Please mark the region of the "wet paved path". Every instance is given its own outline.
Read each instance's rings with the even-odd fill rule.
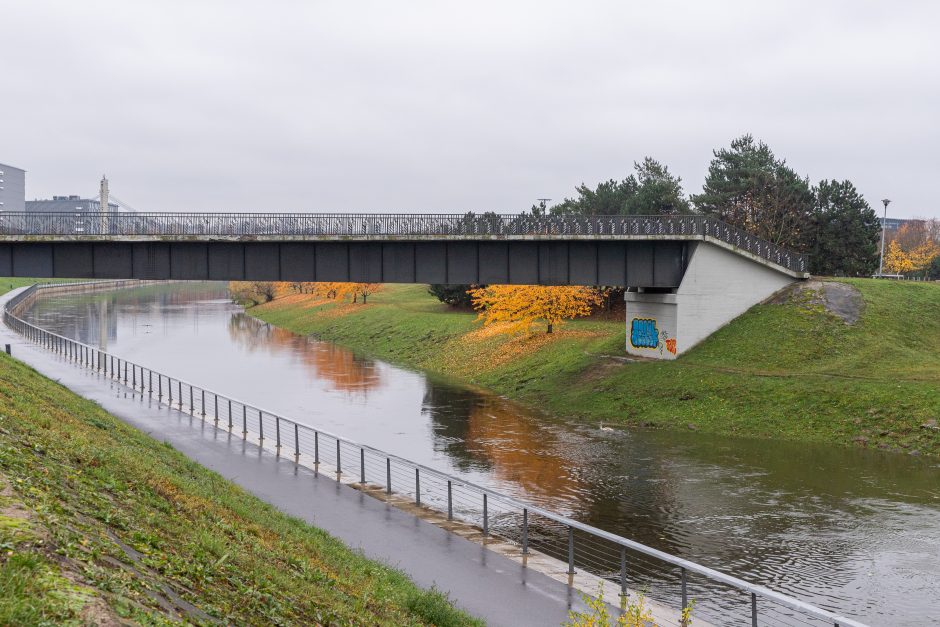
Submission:
[[[406,572],[419,586],[447,591],[458,606],[494,625],[558,625],[565,621],[570,608],[583,609],[583,605],[572,589],[540,573],[532,571],[504,557],[333,480],[267,452],[201,420],[157,404],[116,383],[72,365],[25,340],[0,323],[0,343],[11,343],[13,356],[76,393],[101,405],[104,409],[129,424],[172,446],[193,460],[231,480],[282,511],[323,529],[370,557]],[[0,296],[0,308],[16,293]]]

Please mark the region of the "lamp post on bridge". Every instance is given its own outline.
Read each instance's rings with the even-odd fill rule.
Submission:
[[[883,277],[883,265],[885,241],[887,208],[891,201],[892,200],[884,198],[882,201],[884,205],[884,216],[882,224],[882,234],[881,249],[879,265],[879,277]]]

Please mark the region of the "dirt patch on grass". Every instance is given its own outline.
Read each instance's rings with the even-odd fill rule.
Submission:
[[[848,325],[853,325],[858,322],[864,309],[864,300],[859,290],[851,285],[835,281],[809,280],[792,286],[780,292],[769,300],[767,304],[794,304],[807,309],[821,308],[830,314],[841,319]]]
[[[591,364],[581,372],[578,378],[578,384],[589,384],[595,382],[601,381],[611,376],[631,360],[616,358],[612,356],[603,356],[605,357]]]

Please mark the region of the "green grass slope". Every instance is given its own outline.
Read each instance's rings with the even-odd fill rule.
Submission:
[[[370,355],[482,386],[560,415],[635,425],[698,430],[721,434],[825,442],[940,454],[940,431],[930,427],[940,420],[940,285],[868,280],[849,280],[865,300],[861,319],[852,326],[811,303],[758,305],[674,362],[624,361],[625,327],[623,320],[585,319],[568,323],[557,334],[513,338],[481,329],[472,312],[455,311],[437,302],[422,286],[388,286],[363,305],[324,303],[305,296],[288,296],[251,309],[250,313],[275,325],[335,342]]]
[[[83,624],[200,624],[459,625],[475,623],[436,592],[419,590],[405,575],[365,559],[324,532],[286,516],[226,480],[121,421],[4,354],[0,358],[0,625]]]

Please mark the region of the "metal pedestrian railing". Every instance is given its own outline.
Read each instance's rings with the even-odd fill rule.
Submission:
[[[38,296],[140,284],[132,281],[102,281],[32,286],[10,299],[3,310],[4,322],[26,339],[158,403],[211,423],[216,427],[318,470],[331,467],[338,477],[349,476],[363,488],[410,501],[415,506],[440,512],[441,516],[475,526],[484,536],[513,544],[524,557],[548,557],[572,579],[587,573],[616,587],[623,598],[635,598],[638,593],[665,612],[654,613],[659,625],[682,625],[681,609],[693,604],[693,623],[720,625],[819,625],[863,627],[859,622],[791,597],[594,527],[409,460],[278,415],[44,329],[19,316]]]
[[[589,216],[476,213],[456,214],[336,214],[314,213],[142,213],[0,212],[0,236],[59,236],[71,238],[120,236],[163,237],[264,237],[315,238],[446,237],[482,238],[517,237],[614,239],[635,238],[711,238],[796,272],[808,272],[807,257],[714,218],[701,215],[635,216]]]

